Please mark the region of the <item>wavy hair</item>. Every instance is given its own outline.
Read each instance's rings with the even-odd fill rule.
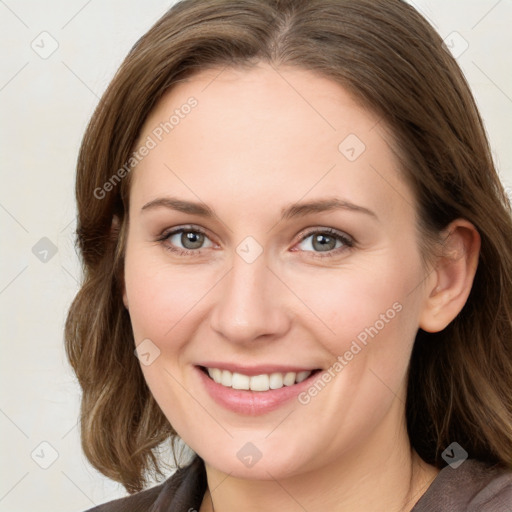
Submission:
[[[210,67],[249,67],[258,62],[292,66],[313,71],[338,83],[366,107],[378,114],[392,133],[403,172],[415,195],[422,250],[429,252],[429,243],[455,218],[465,218],[480,232],[482,243],[479,264],[471,293],[460,315],[440,333],[418,331],[409,367],[406,415],[411,445],[425,461],[442,467],[441,451],[455,439],[476,459],[512,466],[512,221],[509,203],[495,169],[483,125],[467,83],[454,58],[444,49],[442,39],[416,10],[401,0],[185,0],[176,4],[134,45],[102,97],[85,132],[77,163],[76,194],[78,208],[77,243],[83,265],[83,283],[68,312],[65,334],[67,355],[83,391],[81,406],[82,447],[91,464],[109,478],[121,482],[131,494],[144,488],[149,473],[161,473],[157,447],[177,435],[150,394],[135,354],[129,315],[122,302],[124,248],[130,184],[129,174],[118,186],[103,187],[129,159],[143,124],[159,99],[183,78]]]

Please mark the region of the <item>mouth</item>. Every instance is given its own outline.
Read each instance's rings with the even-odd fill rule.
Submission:
[[[223,364],[221,369],[219,363],[206,363],[195,367],[198,376],[203,388],[212,400],[223,408],[240,415],[255,416],[263,415],[295,402],[299,394],[314,384],[314,380],[322,369],[308,369],[296,367],[278,367],[274,366],[242,367],[233,365]]]
[[[223,387],[241,391],[266,392],[294,386],[303,382],[310,378],[317,373],[321,371],[321,369],[289,371],[275,371],[267,373],[262,372],[258,374],[254,374],[256,370],[248,371],[243,373],[214,367],[199,366],[199,369],[211,380]]]
[[[322,370],[314,367],[271,364],[263,364],[247,366],[233,363],[213,361],[203,361],[195,365],[195,372],[199,380],[200,385],[211,399],[221,407],[237,414],[253,416],[263,415],[285,406],[292,406],[299,395],[311,386],[315,385],[315,381]]]

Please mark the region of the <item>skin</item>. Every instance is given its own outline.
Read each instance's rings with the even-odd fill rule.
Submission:
[[[145,123],[139,144],[193,95],[199,104],[140,162],[132,174],[126,254],[124,302],[130,313],[136,345],[148,338],[161,352],[151,365],[141,365],[148,384],[162,410],[179,435],[205,461],[209,487],[200,510],[233,511],[406,511],[412,508],[439,471],[423,462],[410,446],[405,424],[405,391],[408,363],[418,327],[433,332],[443,329],[463,308],[476,270],[480,239],[473,225],[460,219],[448,227],[444,253],[427,270],[419,253],[413,194],[401,177],[383,121],[359,105],[340,85],[305,70],[259,64],[250,70],[224,69],[205,70],[173,88],[157,105]],[[204,388],[193,365],[206,360],[251,364],[290,364],[327,370],[365,328],[371,326],[397,302],[402,308],[306,406],[293,399],[276,410],[256,417],[232,412],[215,403]],[[337,197],[372,211],[374,215],[344,208],[280,220],[281,210],[293,203]],[[161,206],[142,209],[151,201],[169,196],[208,205],[215,214],[211,219]],[[353,248],[338,241],[328,257],[309,239],[300,240],[313,229],[333,229],[352,238]],[[179,234],[162,240],[170,229],[184,226],[206,231],[204,247],[181,255],[168,248],[184,249]],[[350,162],[337,147],[350,134],[355,134],[367,148],[356,160]],[[264,251],[250,264],[236,253],[236,248],[248,235],[254,238]],[[249,441],[263,454],[253,467],[245,467],[236,454]]]

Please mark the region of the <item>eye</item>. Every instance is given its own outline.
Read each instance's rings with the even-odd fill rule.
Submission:
[[[321,253],[325,253],[317,256],[331,256],[354,246],[354,243],[352,239],[346,235],[333,229],[329,228],[327,229],[319,229],[308,233],[302,236],[300,243],[296,246],[301,250],[306,252]]]
[[[164,233],[159,239],[165,246],[170,251],[185,255],[196,254],[200,253],[202,249],[213,247],[213,243],[204,232],[196,227],[181,227]]]

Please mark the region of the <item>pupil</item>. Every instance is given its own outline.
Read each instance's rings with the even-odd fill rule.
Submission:
[[[326,251],[333,250],[336,244],[336,240],[332,237],[327,235],[319,234],[314,237],[313,242],[313,247],[317,250],[322,251]]]
[[[192,232],[183,232],[181,236],[181,242],[184,247],[188,249],[194,249],[198,248],[202,245],[204,240],[204,236],[200,233]]]

